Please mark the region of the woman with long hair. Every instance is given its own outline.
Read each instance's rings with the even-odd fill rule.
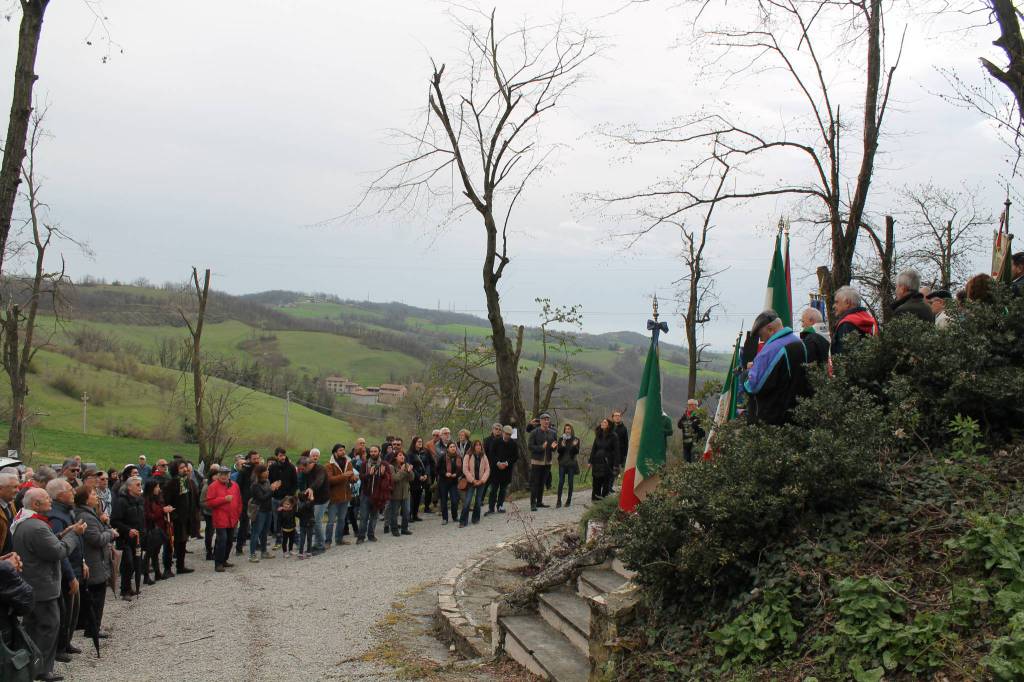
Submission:
[[[556,508],[562,507],[562,500],[563,486],[568,483],[567,497],[565,503],[567,507],[571,504],[575,477],[579,471],[577,457],[579,453],[580,440],[575,436],[574,428],[571,423],[566,422],[563,427],[563,433],[560,438],[557,446],[559,473]]]
[[[431,488],[434,472],[434,463],[432,454],[425,447],[423,438],[415,435],[410,441],[410,447],[407,459],[408,463],[412,465],[414,474],[410,488],[411,498],[410,505],[412,522],[420,522],[419,510],[421,499],[423,503],[424,512],[428,514],[431,501]]]
[[[605,418],[600,421],[595,430],[595,436],[589,459],[589,465],[592,471],[593,479],[592,500],[596,501],[605,497],[610,493],[614,463],[618,461],[618,439],[613,432],[610,420]]]
[[[160,580],[174,576],[169,567],[161,574],[159,558],[160,552],[167,540],[169,527],[167,522],[168,506],[164,505],[162,495],[161,481],[157,478],[152,478],[144,484],[143,497],[145,524],[144,552],[142,569],[144,577],[144,584],[151,585],[156,581],[148,575],[151,564],[155,580]]]

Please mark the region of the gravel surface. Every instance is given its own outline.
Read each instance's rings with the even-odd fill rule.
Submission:
[[[129,603],[108,595],[104,624],[111,638],[101,641],[101,658],[97,660],[90,641],[77,632],[75,641],[84,651],[69,666],[58,663],[56,671],[72,682],[131,680],[191,680],[244,681],[392,679],[386,668],[357,659],[375,645],[372,632],[399,594],[437,579],[458,562],[493,545],[523,534],[523,527],[511,514],[484,516],[479,524],[460,529],[454,522],[442,527],[439,514],[424,515],[424,522],[411,524],[412,536],[384,536],[381,521],[376,528],[379,542],[335,547],[310,560],[278,557],[250,565],[247,555],[231,559],[237,566],[221,574],[213,573],[213,563],[205,561],[201,540],[190,540],[187,564],[197,572],[143,587],[142,595]],[[589,491],[584,491],[569,508],[550,508],[526,514],[536,529],[575,520],[589,502]]]

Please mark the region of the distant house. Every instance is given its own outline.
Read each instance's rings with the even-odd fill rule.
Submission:
[[[404,385],[392,384],[380,384],[378,395],[378,402],[382,404],[395,404],[408,395],[408,389]]]
[[[372,405],[378,402],[379,389],[355,388],[350,394],[352,401],[357,404],[366,405]]]
[[[359,384],[342,377],[336,376],[330,376],[323,379],[324,386],[327,390],[335,394],[351,394],[357,389],[361,388]]]

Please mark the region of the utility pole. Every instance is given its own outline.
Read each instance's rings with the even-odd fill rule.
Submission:
[[[286,400],[284,408],[284,428],[285,438],[287,441],[289,430],[289,412],[290,402],[292,391],[289,389],[286,393]]]
[[[82,415],[82,431],[84,435],[87,431],[87,405],[89,398],[87,392],[83,392],[82,397],[83,412]]]

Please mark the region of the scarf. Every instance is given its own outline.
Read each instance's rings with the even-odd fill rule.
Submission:
[[[24,507],[16,514],[14,521],[11,526],[11,532],[12,534],[23,521],[30,519],[38,519],[49,526],[49,518]]]

